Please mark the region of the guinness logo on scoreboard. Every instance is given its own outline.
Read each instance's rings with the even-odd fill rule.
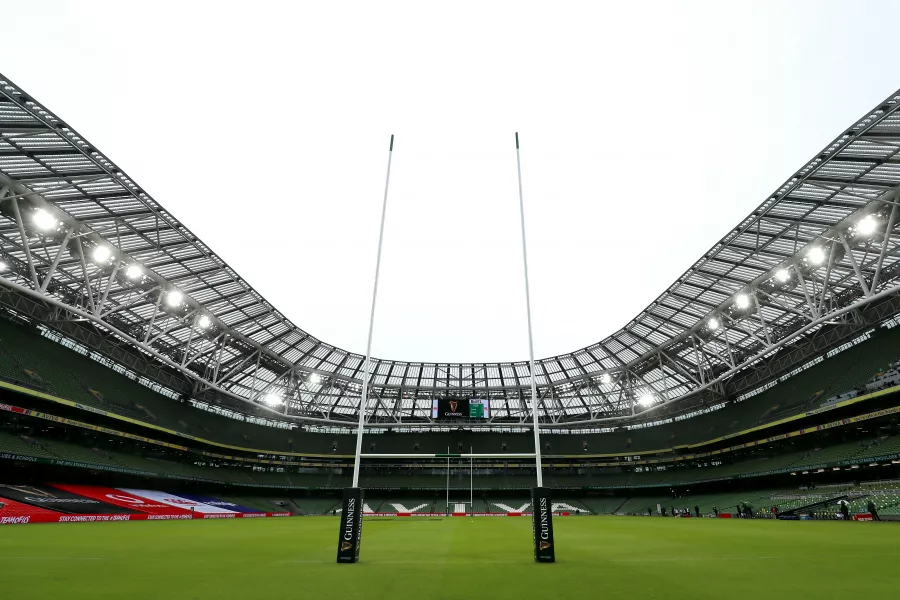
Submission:
[[[465,398],[434,398],[432,401],[432,419],[489,419],[490,417],[490,405],[488,399],[478,398],[467,399]]]

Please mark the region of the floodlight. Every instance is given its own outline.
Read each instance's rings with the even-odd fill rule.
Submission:
[[[601,383],[606,384],[607,384],[611,383],[612,379],[611,375],[607,373],[605,373],[601,375]]]
[[[143,269],[139,266],[135,264],[131,264],[126,270],[126,276],[130,279],[134,280],[140,278],[143,274]]]
[[[785,268],[781,268],[774,274],[777,280],[783,283],[787,282],[790,278],[790,272]]]
[[[167,293],[166,300],[168,306],[173,307],[177,307],[183,303],[184,297],[183,293],[177,290],[172,290]]]
[[[267,393],[263,398],[263,402],[271,406],[277,406],[283,403],[283,399],[278,395],[274,393]]]
[[[811,265],[820,265],[824,262],[825,258],[825,253],[822,248],[817,246],[810,249],[810,250],[807,254],[807,258]]]
[[[99,245],[94,248],[92,254],[93,260],[99,263],[103,263],[109,260],[111,256],[111,251],[107,246],[103,245]]]
[[[205,315],[201,315],[198,320],[197,323],[199,327],[204,329],[208,328],[211,324],[211,320],[209,316]]]
[[[647,407],[653,404],[655,400],[653,395],[650,393],[646,393],[639,398],[639,404],[645,407]]]
[[[55,217],[47,211],[43,209],[38,209],[33,213],[32,219],[35,225],[41,230],[48,231],[56,228],[58,223]]]
[[[707,321],[707,325],[710,330],[713,331],[717,330],[719,328],[720,324],[717,318],[713,317],[712,317]]]
[[[738,308],[743,309],[747,309],[750,305],[750,297],[746,294],[742,293],[737,295],[735,299],[735,304]]]
[[[314,373],[309,376],[309,382],[313,384],[317,384],[321,382],[321,376],[315,373]]]
[[[8,270],[9,268],[8,264],[5,262],[1,260],[0,261],[0,272],[4,272]]]
[[[856,224],[856,229],[857,233],[863,236],[868,236],[875,232],[878,223],[872,215],[867,215]]]

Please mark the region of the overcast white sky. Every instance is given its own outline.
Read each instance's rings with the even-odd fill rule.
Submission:
[[[364,353],[389,135],[396,138],[373,353],[382,358],[443,361],[522,360],[527,350],[513,131],[521,132],[536,351],[540,358],[592,344],[628,322],[819,149],[900,85],[896,61],[900,4],[893,2],[459,2],[208,2],[60,2],[0,0],[5,42],[0,47],[0,70],[98,146],[301,328],[337,346]]]

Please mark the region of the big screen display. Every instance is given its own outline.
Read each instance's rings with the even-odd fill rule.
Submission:
[[[432,404],[432,418],[442,420],[473,419],[488,419],[490,416],[489,401],[485,399],[433,399]]]

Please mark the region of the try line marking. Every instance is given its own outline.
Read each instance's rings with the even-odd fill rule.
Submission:
[[[772,556],[749,555],[745,556],[685,557],[648,557],[593,559],[589,562],[634,563],[673,562],[765,560],[785,560],[798,559],[809,560],[809,556],[794,555]],[[473,561],[455,560],[380,560],[376,558],[362,561],[370,564],[393,565],[471,565]],[[49,556],[0,556],[0,560],[35,560],[88,561],[127,560],[129,558],[113,557]],[[262,562],[273,564],[336,564],[334,560],[304,559],[291,559],[276,561],[265,559],[258,559]],[[878,557],[900,557],[900,553],[856,554],[830,554],[827,558],[855,557],[859,558]],[[531,557],[524,557],[520,560],[478,560],[477,564],[521,564]],[[207,558],[197,557],[193,559],[179,559],[178,562],[208,562]],[[224,562],[234,562],[246,563],[249,559],[225,559]],[[165,556],[145,556],[141,559],[170,559]],[[223,562],[221,558],[214,562]]]

